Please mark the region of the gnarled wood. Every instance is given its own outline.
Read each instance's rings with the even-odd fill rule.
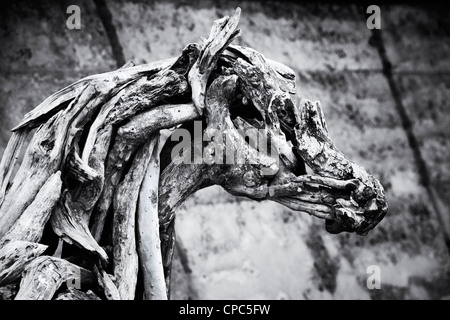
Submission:
[[[107,300],[120,300],[120,294],[110,275],[105,272],[102,268],[98,266],[94,266],[94,271],[97,278],[98,284],[100,288],[102,288],[104,295]]]
[[[137,202],[140,188],[154,149],[157,144],[159,133],[142,146],[137,153],[129,170],[123,181],[119,184],[114,197],[113,240],[113,274],[115,278],[115,283],[120,294],[121,299],[126,300],[134,299],[137,280],[138,260],[138,255],[136,249],[135,226]]]
[[[10,181],[11,176],[23,145],[29,132],[28,130],[21,130],[21,131],[13,133],[4,152],[3,156],[0,163],[0,206],[2,205],[5,196],[6,190]]]
[[[199,117],[195,108],[192,104],[168,105],[161,105],[135,116],[131,117],[129,122],[120,128],[117,133],[112,151],[107,162],[106,173],[104,188],[96,207],[96,213],[93,218],[91,224],[91,231],[97,241],[99,241],[101,237],[105,220],[112,201],[112,196],[122,175],[125,165],[124,163],[128,161],[140,145],[150,138],[153,133],[166,128],[170,128],[187,121],[195,120]]]
[[[46,250],[47,246],[35,243],[24,241],[11,241],[3,246],[0,250],[0,287],[11,283],[19,279],[24,268],[34,259],[40,255]]]
[[[6,243],[13,241],[18,241],[39,242],[41,238],[45,226],[56,204],[60,197],[62,184],[60,170],[50,177],[46,183],[42,187],[31,204],[3,237],[0,241],[0,248]]]
[[[110,111],[102,114],[99,123],[94,124],[96,129],[90,131],[88,139],[88,150],[91,143],[92,137],[101,125],[115,125],[130,117],[131,119],[141,112],[144,112],[155,107],[162,102],[178,97],[181,97],[188,94],[189,88],[186,79],[174,71],[169,69],[165,69],[148,79],[144,79],[129,88],[125,94],[121,97],[119,102],[112,108],[106,108]],[[95,239],[99,241],[103,231],[104,222],[112,202],[112,197],[123,174],[123,170],[133,154],[144,141],[143,139],[135,140],[128,139],[122,136],[122,131],[119,131],[115,138],[111,151],[106,159],[104,188],[96,206],[96,213],[91,222],[91,229]],[[148,130],[143,130],[141,134],[141,138],[149,139],[151,133],[165,126],[158,123],[152,122],[156,125],[152,127],[147,126]],[[167,120],[169,123],[171,118],[169,113]]]
[[[240,30],[237,28],[239,21],[241,11],[238,7],[232,17],[226,16],[215,21],[212,28],[208,39],[203,41],[199,57],[190,70],[188,75],[189,83],[192,89],[192,100],[199,114],[203,114],[203,110],[205,107],[205,97],[207,82],[212,72],[215,68],[220,55],[233,40],[240,34]]]
[[[61,285],[64,282],[70,281],[72,279],[79,280],[82,286],[84,284],[88,285],[93,283],[93,277],[90,271],[75,265],[65,260],[58,258],[46,256],[42,256],[33,260],[25,269],[20,285],[20,289],[15,298],[15,300],[51,300],[56,291]]]
[[[104,250],[100,247],[91,234],[89,230],[89,223],[92,211],[102,191],[104,182],[104,163],[108,151],[112,133],[112,126],[106,126],[96,140],[88,160],[88,165],[95,173],[90,181],[87,182],[77,189],[73,190],[65,190],[63,198],[59,205],[56,208],[51,220],[51,224],[54,232],[65,240],[70,243],[74,243],[86,250],[100,256],[105,263],[108,259]]]

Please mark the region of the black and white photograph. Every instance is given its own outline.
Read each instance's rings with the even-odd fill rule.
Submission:
[[[0,7],[0,300],[171,300],[157,308],[170,308],[172,315],[216,318],[237,316],[278,317],[283,302],[313,300],[450,300],[450,9],[440,2],[373,2],[225,0],[64,0],[6,1]]]

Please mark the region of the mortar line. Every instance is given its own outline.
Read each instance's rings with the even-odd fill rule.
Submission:
[[[446,228],[444,215],[449,213],[444,211],[438,203],[437,195],[433,187],[430,182],[430,177],[426,162],[423,156],[417,139],[414,133],[412,122],[402,101],[400,92],[394,78],[392,70],[392,64],[387,55],[381,32],[379,29],[373,29],[369,43],[376,48],[381,60],[383,73],[388,83],[394,103],[395,109],[399,115],[402,126],[406,134],[409,146],[412,151],[414,159],[419,175],[419,182],[425,189],[438,219],[447,249],[450,255],[450,234]]]
[[[105,1],[106,0],[93,0],[97,10],[97,13],[102,23],[104,28],[111,47],[113,56],[116,62],[118,68],[122,67],[126,61],[124,56],[123,49],[120,43],[117,33],[116,29],[113,23],[112,15]]]

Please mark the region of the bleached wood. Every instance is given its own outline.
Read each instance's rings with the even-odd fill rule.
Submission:
[[[15,298],[15,300],[48,300],[52,299],[57,289],[65,282],[73,278],[79,278],[81,285],[89,285],[93,283],[93,277],[90,271],[75,265],[63,259],[46,256],[42,256],[35,259],[25,268],[20,285],[20,289]]]
[[[141,65],[122,68],[117,70],[85,77],[62,89],[50,96],[34,109],[25,115],[24,118],[12,131],[16,131],[24,127],[35,127],[46,121],[50,115],[58,111],[63,104],[75,98],[91,83],[98,81],[117,79],[119,83],[123,84],[137,79],[142,76],[153,74],[173,64],[178,59],[175,57],[173,58],[165,59]]]
[[[35,199],[3,237],[0,241],[0,248],[6,243],[13,241],[19,241],[38,242],[40,241],[46,224],[61,194],[62,183],[61,178],[61,172],[59,171],[50,177],[46,183],[42,187],[36,196]]]
[[[148,141],[139,149],[127,174],[124,179],[119,185],[114,196],[113,211],[114,209],[113,224],[113,275],[115,278],[115,282],[122,300],[130,300],[134,299],[137,280],[138,262],[138,256],[136,246],[135,228],[137,204],[140,188],[154,149],[156,145],[159,134],[157,134]]]
[[[2,205],[8,185],[16,163],[19,157],[20,152],[25,141],[29,133],[27,129],[16,132],[13,133],[4,151],[0,164],[0,206]]]
[[[120,294],[116,286],[112,280],[110,275],[106,273],[106,271],[98,266],[94,266],[94,271],[99,285],[102,289],[106,299],[109,300],[120,300]]]
[[[203,41],[199,57],[190,70],[188,75],[189,83],[192,89],[192,100],[199,114],[202,115],[205,107],[205,98],[207,82],[219,59],[221,54],[232,41],[240,34],[240,30],[237,28],[240,17],[241,9],[238,7],[235,11],[234,15],[230,17],[226,16],[215,21],[211,30],[209,37]]]
[[[34,259],[42,254],[48,246],[40,244],[26,241],[11,241],[3,246],[0,250],[0,287],[7,285],[19,279],[24,268]]]
[[[158,143],[156,143],[139,193],[137,216],[137,245],[140,265],[144,282],[144,298],[147,300],[167,300],[167,290],[165,280],[161,250],[161,245],[160,241],[158,207],[159,178],[160,174],[159,153]]]

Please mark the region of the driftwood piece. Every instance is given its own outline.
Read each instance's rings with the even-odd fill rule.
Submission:
[[[152,77],[140,79],[139,87],[126,91],[126,92],[122,97],[121,103],[117,104],[113,110],[108,115],[105,121],[105,124],[116,124],[122,121],[159,104],[170,99],[185,95],[189,92],[189,87],[185,78],[174,71],[170,70],[163,70]]]
[[[69,288],[64,292],[59,294],[55,300],[102,300],[90,290],[86,292],[81,291],[74,288]]]
[[[104,262],[108,262],[108,257],[105,251],[98,244],[92,236],[88,228],[86,219],[83,215],[83,211],[79,206],[77,207],[75,202],[69,192],[65,190],[59,203],[58,205],[57,205],[50,221],[54,232],[65,241],[71,244],[75,244],[80,247],[91,253],[99,256]]]
[[[173,257],[175,249],[176,238],[175,227],[175,218],[173,218],[168,225],[166,225],[160,234],[161,236],[161,252],[163,263],[164,272],[167,291],[167,297],[170,298],[171,280],[172,265]]]
[[[66,123],[62,114],[63,113],[59,113],[38,129],[30,143],[27,152],[11,186],[0,209],[0,238],[2,238],[24,211],[33,201],[43,185],[58,169],[61,159],[61,151],[64,146]],[[34,183],[29,183],[31,179]]]
[[[41,244],[24,241],[11,241],[3,246],[0,250],[0,287],[11,283],[19,279],[24,268],[34,259],[40,255],[46,250],[47,246]]]
[[[190,70],[188,75],[189,83],[192,89],[192,100],[199,114],[203,114],[203,110],[205,107],[205,97],[207,82],[213,70],[216,68],[217,62],[221,54],[232,41],[240,34],[240,30],[237,28],[239,21],[241,11],[238,7],[233,16],[230,17],[226,16],[215,21],[211,30],[209,37],[203,41],[199,57]]]
[[[32,242],[39,242],[41,238],[45,226],[56,204],[60,197],[62,184],[60,170],[50,177],[46,183],[42,187],[29,207],[28,207],[0,241],[0,248],[6,243],[17,240]]]
[[[158,201],[160,226],[166,229],[173,219],[177,210],[190,195],[202,187],[213,185],[212,182],[207,181],[211,175],[209,174],[209,170],[206,164],[176,164],[172,162],[165,168],[161,174],[159,183],[160,187]]]
[[[137,281],[138,261],[138,255],[136,249],[135,226],[137,202],[140,188],[158,138],[160,134],[156,135],[142,146],[137,153],[129,170],[123,181],[119,184],[114,197],[113,238],[113,275],[122,300],[132,300],[135,296],[135,289]]]
[[[188,197],[199,189],[215,184],[210,179],[214,174],[210,171],[211,167],[204,162],[197,164],[191,163],[191,158],[190,153],[185,153],[181,158],[185,157],[186,161],[179,162],[180,157],[171,157],[171,161],[160,174],[159,181],[158,210],[160,231],[161,247],[161,254],[167,291],[170,298],[170,284],[172,260],[175,247],[175,213]],[[201,136],[191,141],[183,141],[185,146],[190,150],[195,146],[201,145]]]
[[[42,256],[35,259],[25,268],[20,285],[20,289],[15,298],[15,300],[51,300],[57,290],[64,282],[73,281],[71,280],[79,281],[82,286],[84,284],[89,285],[93,283],[93,277],[90,271],[75,265],[65,260],[58,258],[46,256]]]
[[[92,179],[86,183],[82,185],[81,191],[76,189],[72,192],[65,189],[63,199],[56,208],[51,220],[52,227],[55,233],[69,243],[74,243],[84,249],[101,257],[104,262],[108,261],[107,255],[90,233],[89,227],[89,223],[92,211],[103,189],[104,177],[104,163],[109,147],[112,131],[112,126],[106,126],[96,140],[88,161],[89,166],[95,173]]]
[[[73,151],[68,155],[67,159],[68,175],[83,184],[93,181],[94,179],[98,177],[98,173],[93,169],[85,162],[80,157],[77,152]]]
[[[263,56],[265,61],[269,64],[272,69],[282,78],[277,80],[283,82],[286,90],[294,95],[296,92],[296,84],[295,80],[296,76],[296,72],[287,66],[273,60],[267,58]],[[232,64],[239,58],[243,59],[249,63],[256,52],[256,51],[250,48],[234,44],[230,44],[223,53],[220,58],[225,60]]]
[[[179,124],[190,121],[195,120],[200,118],[192,102],[187,104],[161,105],[135,116],[130,118],[129,122],[120,128],[117,134],[125,142],[136,144],[145,142],[155,131],[174,127]]]
[[[25,129],[17,132],[13,132],[13,133],[7,145],[0,163],[0,206],[2,205],[5,196],[6,190],[10,181],[11,176],[23,145],[28,135],[29,130]]]
[[[120,300],[120,294],[110,275],[106,273],[106,271],[100,266],[94,266],[94,271],[97,278],[97,281],[100,288],[102,288],[104,295],[107,300]]]
[[[167,300],[167,290],[165,280],[160,241],[158,209],[158,196],[160,171],[158,142],[153,149],[153,153],[142,183],[139,195],[137,215],[137,245],[140,265],[144,282],[144,298],[147,300]]]

